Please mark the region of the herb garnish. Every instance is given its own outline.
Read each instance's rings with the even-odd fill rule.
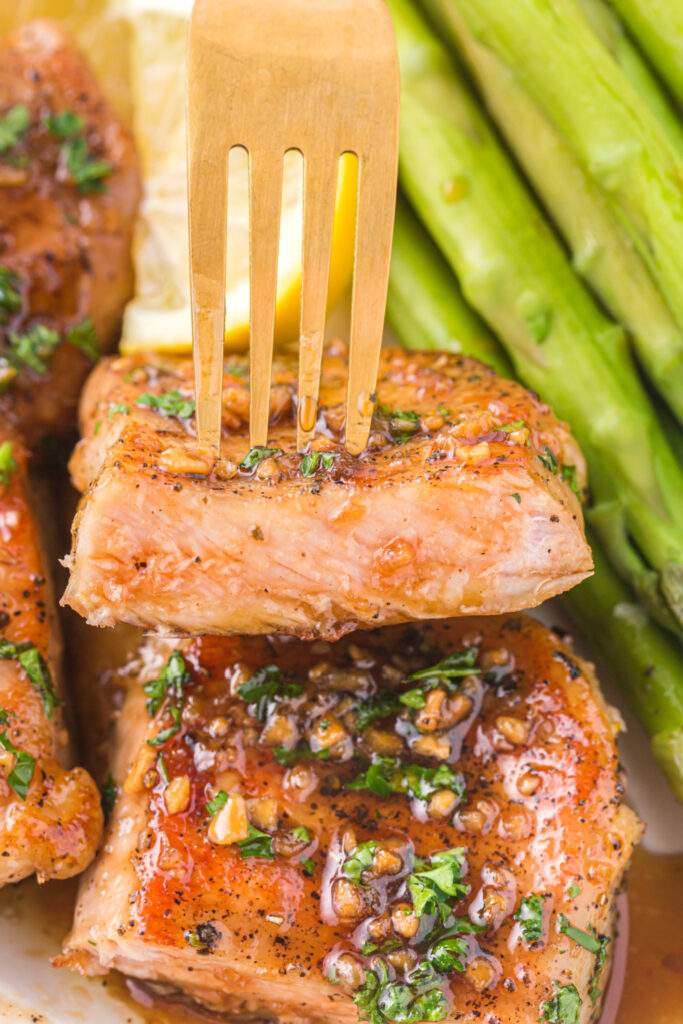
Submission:
[[[374,414],[385,421],[386,428],[391,436],[392,440],[399,444],[406,443],[420,428],[420,416],[415,411],[391,409],[385,405],[376,405]]]
[[[355,709],[355,724],[358,731],[362,732],[373,722],[378,719],[382,719],[393,715],[400,710],[399,697],[391,690],[381,689],[374,694],[360,702]]]
[[[112,775],[109,774],[100,788],[101,798],[101,804],[105,820],[108,820],[113,810],[118,792],[118,788]]]
[[[210,817],[212,817],[226,805],[228,798],[227,792],[223,790],[219,790],[216,794],[206,805],[206,810]]]
[[[272,448],[261,446],[256,446],[251,449],[239,464],[239,468],[245,470],[251,470],[255,468],[262,462],[268,458],[282,454],[282,450],[278,448]]]
[[[609,937],[605,935],[601,935],[597,938],[600,944],[600,949],[596,956],[596,960],[594,969],[588,991],[591,1002],[595,1003],[598,999],[601,993],[600,982],[601,973],[607,958],[607,947],[610,941]]]
[[[184,696],[184,687],[190,680],[190,675],[183,655],[177,650],[172,652],[167,662],[156,679],[150,680],[143,685],[143,691],[148,698],[146,705],[148,713],[152,718],[156,714],[167,696],[176,703],[182,703]]]
[[[450,789],[461,800],[465,791],[464,781],[461,775],[457,774],[445,763],[433,768],[413,764],[403,765],[399,759],[375,757],[371,765],[346,785],[349,790],[368,790],[382,796],[394,794],[405,794],[416,799],[422,800],[426,799],[439,789]]]
[[[283,746],[277,746],[272,749],[273,754],[277,762],[282,766],[289,767],[302,762],[317,760],[326,760],[330,753],[329,748],[323,748],[317,752],[313,752],[307,742],[302,741],[293,748],[289,749]]]
[[[99,359],[100,355],[99,345],[96,332],[93,321],[90,317],[87,317],[80,322],[72,326],[66,333],[66,341],[82,351],[91,361],[95,362]]]
[[[172,724],[159,732],[156,736],[147,740],[147,744],[152,747],[156,748],[162,745],[180,731],[182,711],[181,707],[175,706],[170,706],[168,710],[172,720]]]
[[[41,324],[34,324],[25,334],[18,334],[14,332],[9,333],[10,360],[16,360],[40,374],[44,374],[48,368],[48,362],[61,339],[58,332]]]
[[[55,706],[60,703],[54,690],[49,670],[45,661],[35,645],[29,642],[17,644],[3,638],[0,642],[0,660],[16,660],[26,673],[32,686],[38,691],[42,699],[44,709],[47,717],[51,718]]]
[[[501,425],[496,428],[499,431],[507,433],[511,433],[525,428],[527,425],[524,420],[519,420]]]
[[[305,826],[297,826],[292,829],[292,836],[298,841],[306,843],[310,843],[311,837],[310,833]]]
[[[377,842],[373,840],[369,840],[358,845],[352,850],[345,860],[342,867],[342,874],[348,879],[359,884],[363,883],[363,872],[371,866],[378,848]]]
[[[125,415],[129,414],[130,410],[129,406],[127,404],[118,402],[110,402],[107,415],[108,420],[112,420],[115,415]]]
[[[563,481],[567,483],[570,488],[576,495],[580,497],[582,493],[581,488],[579,485],[577,475],[577,467],[573,464],[566,464],[561,466],[560,474]]]
[[[465,866],[465,849],[460,847],[438,852],[425,860],[417,859],[415,863],[415,869],[408,878],[407,886],[412,898],[415,913],[418,917],[425,913],[433,914],[441,917],[442,921],[446,921],[451,912],[450,902],[462,898],[468,894],[470,887],[463,882]]]
[[[35,760],[31,755],[15,746],[11,741],[3,729],[0,733],[0,745],[6,751],[14,756],[15,760],[12,770],[6,778],[9,785],[21,800],[25,800],[27,796],[29,787],[32,780],[35,768]],[[5,709],[0,708],[0,725],[8,725],[9,715]]]
[[[453,653],[432,666],[415,672],[406,677],[406,682],[420,682],[420,686],[411,689],[403,693],[399,698],[401,703],[414,709],[419,709],[424,707],[426,703],[424,692],[439,686],[451,691],[457,690],[458,684],[454,680],[481,672],[476,666],[478,654],[478,648],[473,646]]]
[[[237,843],[240,850],[240,855],[242,859],[254,858],[269,859],[275,859],[275,854],[273,848],[273,839],[268,833],[262,832],[249,823],[247,839]]]
[[[534,946],[542,941],[544,932],[544,905],[545,895],[531,893],[522,898],[519,909],[513,915],[513,919],[519,923],[522,936],[527,945]]]
[[[363,985],[354,993],[353,1000],[359,1010],[359,1019],[367,1021],[371,1024],[385,1024],[390,1021],[400,1024],[415,1024],[422,1021],[442,1021],[448,1012],[447,998],[441,988],[434,988],[417,995],[411,985],[390,981],[386,962],[379,958],[367,973]]]
[[[137,406],[149,408],[167,417],[175,417],[181,419],[188,419],[195,413],[195,400],[183,395],[176,389],[172,389],[164,393],[157,395],[147,392],[140,395],[136,401]]]
[[[22,104],[17,104],[0,117],[0,154],[8,151],[20,142],[29,126],[29,115],[28,108]]]
[[[301,475],[305,477],[312,477],[321,468],[325,470],[333,469],[334,463],[339,456],[339,452],[328,452],[314,451],[303,455],[300,468]]]
[[[0,446],[0,483],[6,487],[11,483],[13,474],[17,467],[13,454],[13,449],[12,442],[8,441],[4,441]]]
[[[0,266],[0,324],[7,324],[12,315],[18,312],[21,308],[22,303],[21,296],[18,290],[19,286],[19,280],[18,276],[5,267]]]
[[[584,949],[596,955],[600,952],[601,946],[599,939],[585,931],[572,925],[565,914],[560,914],[558,921],[558,930],[576,943]]]
[[[557,458],[549,446],[545,445],[543,449],[543,453],[538,455],[539,460],[553,475],[557,474],[559,466]]]
[[[553,997],[542,1004],[541,1009],[541,1020],[550,1024],[579,1024],[582,1004],[582,999],[575,985],[560,985],[556,984],[556,991]]]
[[[237,692],[250,706],[254,706],[253,714],[261,721],[265,721],[274,702],[292,697],[300,696],[303,692],[304,688],[301,684],[289,682],[277,665],[266,665],[256,670],[252,676],[238,688]]]
[[[114,167],[108,161],[93,159],[90,155],[87,141],[83,135],[84,123],[82,118],[73,111],[67,110],[48,115],[45,119],[46,128],[63,143],[60,152],[61,158],[64,162],[72,180],[82,194],[103,192],[106,187],[103,179],[109,175]]]
[[[310,878],[315,872],[315,863],[310,857],[304,859],[301,863],[304,873]]]

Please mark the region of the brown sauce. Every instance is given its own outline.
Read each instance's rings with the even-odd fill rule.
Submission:
[[[630,914],[630,937],[624,989],[616,1024],[683,1024],[683,855],[655,856],[641,849],[636,851],[629,875],[628,893]]]

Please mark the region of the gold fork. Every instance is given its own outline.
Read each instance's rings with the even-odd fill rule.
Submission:
[[[274,327],[283,160],[286,150],[300,150],[304,161],[304,208],[297,439],[299,451],[312,439],[316,424],[332,231],[339,158],[345,151],[358,155],[359,183],[350,336],[345,445],[355,455],[366,446],[373,408],[387,290],[397,176],[399,85],[393,28],[383,0],[196,0],[190,24],[188,74],[188,160],[191,293],[198,439],[218,457],[220,446],[225,298],[227,167],[229,149],[243,146],[249,153],[250,197],[250,446],[267,444]]]

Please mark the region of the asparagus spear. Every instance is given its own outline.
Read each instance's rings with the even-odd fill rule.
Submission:
[[[678,0],[611,0],[628,25],[634,37],[638,39],[643,48],[681,105],[683,105],[683,8]]]
[[[406,348],[437,349],[471,355],[487,363],[504,376],[512,376],[512,370],[507,357],[479,317],[465,302],[456,279],[445,261],[404,200],[399,198],[397,206],[387,304],[387,317],[390,325],[400,341]]]
[[[650,736],[653,754],[663,770],[679,800],[683,803],[683,662],[679,646],[652,622],[643,608],[637,604],[609,564],[593,535],[590,539],[595,563],[595,574],[566,595],[563,600],[572,616],[609,663],[614,678],[626,692],[634,709]]]
[[[627,33],[622,21],[605,0],[578,0],[583,12],[594,30],[634,88],[645,101],[662,124],[679,155],[683,157],[683,126],[667,95],[645,59]],[[683,34],[683,21],[680,29]]]
[[[496,55],[477,41],[460,15],[457,0],[424,0],[423,6],[464,57],[495,120],[564,237],[572,255],[573,267],[584,277],[616,319],[621,321],[631,334],[638,355],[653,384],[683,423],[683,331],[677,324],[652,277],[615,215],[600,187],[590,177],[542,111]],[[611,21],[614,17],[609,9],[593,7],[594,14],[601,9]],[[597,0],[581,0],[594,6]]]
[[[396,31],[402,76],[400,174],[405,192],[457,275],[465,297],[493,328],[511,356],[516,373],[570,422],[588,460],[593,497],[598,506],[607,505],[612,515],[597,526],[608,531],[620,526],[614,548],[619,557],[618,570],[649,601],[666,624],[683,623],[683,469],[678,465],[634,370],[622,331],[601,312],[574,274],[565,255],[501,147],[444,47],[440,45],[408,0],[388,0]]]
[[[602,187],[660,287],[679,324],[683,327],[683,207],[682,164],[663,127],[614,61],[606,59],[603,46],[573,0],[516,0],[512,3],[495,0],[458,0],[458,6],[472,33],[504,60],[559,130],[587,170]]]

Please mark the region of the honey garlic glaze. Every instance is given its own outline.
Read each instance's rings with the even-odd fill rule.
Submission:
[[[614,899],[640,826],[623,802],[613,723],[588,669],[565,642],[533,619],[515,618],[455,621],[358,633],[335,644],[264,638],[148,641],[118,680],[124,689],[112,768],[118,792],[103,851],[83,887],[63,962],[91,974],[114,969],[182,992],[214,1011],[274,1016],[284,1021],[447,1020],[515,1023],[556,1015],[557,999],[571,1000],[580,1024],[596,1018],[611,955]]]

